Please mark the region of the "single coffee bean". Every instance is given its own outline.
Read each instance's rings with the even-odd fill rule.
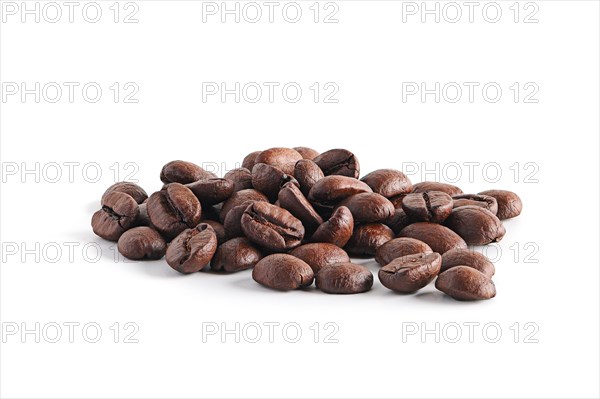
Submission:
[[[226,241],[227,241],[225,230],[223,225],[217,221],[205,219],[201,221],[201,223],[205,223],[211,226],[215,232],[217,239],[217,244],[220,245]]]
[[[522,202],[518,195],[513,192],[504,190],[489,190],[478,193],[484,195],[490,196],[496,199],[498,207],[497,215],[500,220],[504,220],[518,216],[522,210]]]
[[[137,184],[129,182],[119,182],[112,185],[106,190],[102,196],[101,203],[106,196],[112,192],[120,192],[125,193],[131,196],[138,204],[142,204],[143,202],[147,200],[148,196],[145,190]]]
[[[261,251],[252,245],[248,239],[243,237],[238,237],[227,241],[218,247],[214,256],[211,262],[211,269],[215,271],[224,271],[230,273],[253,268],[262,257]]]
[[[371,188],[363,182],[355,178],[344,176],[334,175],[332,176],[327,176],[319,180],[310,190],[308,198],[314,205],[326,208],[332,208],[348,197],[365,192],[372,192]]]
[[[446,227],[439,224],[428,222],[418,222],[410,225],[403,229],[399,234],[400,237],[407,237],[416,239],[425,242],[435,252],[442,254],[454,248],[465,248],[468,246],[461,237],[453,231]]]
[[[149,199],[147,205],[148,216],[152,225],[168,240],[173,238],[186,229],[195,227],[199,223],[201,216],[201,206],[199,201],[190,189],[179,183],[172,183],[167,185],[161,190],[152,194]]]
[[[445,183],[437,182],[431,182],[427,181],[425,182],[421,182],[413,185],[413,193],[420,193],[432,191],[439,191],[444,192],[449,195],[452,196],[463,194],[463,191],[459,188],[453,185]]]
[[[254,151],[245,156],[242,162],[242,168],[249,169],[247,170],[251,171],[256,162],[256,157],[263,151]]]
[[[326,293],[333,294],[353,294],[365,292],[371,289],[373,284],[373,274],[364,266],[348,262],[326,266],[319,271],[316,277],[316,284],[317,288]]]
[[[270,148],[258,154],[255,160],[255,164],[262,163],[273,166],[281,170],[286,174],[293,175],[295,163],[303,158],[297,151],[291,148]]]
[[[252,277],[257,283],[270,288],[280,290],[292,290],[307,287],[311,285],[314,279],[314,275],[313,271],[309,265],[300,259],[288,254],[272,254],[261,259],[255,266],[252,273]]]
[[[220,178],[211,178],[197,181],[186,185],[194,194],[199,200],[203,206],[210,206],[224,201],[230,197],[234,191],[234,183],[228,179]]]
[[[175,183],[188,184],[203,179],[218,177],[213,173],[205,170],[196,164],[187,161],[175,160],[177,161],[172,161],[164,165],[161,171],[160,178],[163,183]]]
[[[252,170],[252,184],[255,189],[258,190],[264,194],[272,201],[276,199],[281,187],[288,182],[295,181],[294,177],[285,173],[277,167],[262,163],[257,163]]]
[[[344,247],[350,239],[353,233],[354,227],[354,223],[352,215],[349,209],[343,206],[337,208],[329,219],[320,225],[311,237],[311,241],[315,242],[330,243],[340,247]]]
[[[194,228],[187,229],[181,232],[169,245],[166,252],[166,261],[173,269],[181,273],[191,273],[200,271],[210,262],[217,248],[217,238],[215,233],[211,226],[202,222]]]
[[[234,191],[240,191],[240,190],[253,188],[252,183],[252,174],[250,170],[245,168],[238,168],[227,172],[224,176],[225,179],[231,180],[234,184]]]
[[[409,255],[424,253],[433,253],[432,249],[425,243],[416,239],[404,237],[393,239],[381,245],[377,250],[375,254],[375,259],[377,263],[383,266],[388,264],[397,258],[405,257]]]
[[[319,152],[311,148],[307,147],[294,147],[293,149],[297,151],[302,157],[304,159],[312,160],[320,154]]]
[[[319,166],[311,160],[305,159],[299,161],[295,164],[294,175],[298,182],[299,182],[300,188],[304,195],[308,195],[311,189],[316,183],[325,176]]]
[[[320,154],[312,160],[321,168],[325,176],[334,175],[338,175],[351,177],[358,179],[360,172],[360,167],[357,157],[351,152],[344,149],[333,149]]]
[[[294,248],[300,245],[303,238],[305,230],[301,222],[286,210],[266,202],[254,202],[248,206],[241,219],[242,229],[246,236],[254,243],[275,252],[283,252]]]
[[[278,197],[279,206],[289,211],[294,216],[300,220],[307,231],[314,232],[323,222],[323,220],[297,186],[291,183],[286,183],[279,192]]]
[[[412,190],[412,184],[410,180],[403,172],[392,169],[379,169],[368,174],[360,180],[364,182],[370,186],[373,191],[387,198],[390,198],[404,194],[409,194]]]
[[[358,193],[344,200],[339,204],[342,206],[346,206],[351,212],[355,222],[373,223],[388,220],[394,215],[395,210],[391,202],[385,197],[376,193]]]
[[[327,266],[339,263],[350,262],[350,259],[347,253],[342,249],[334,244],[326,243],[308,243],[300,246],[290,252],[290,254],[306,262],[312,269],[315,275],[323,268]]]
[[[506,231],[501,221],[491,212],[486,209],[476,206],[462,206],[464,207],[455,208],[444,224],[458,234],[469,245],[483,245],[500,241],[503,237]]]
[[[494,265],[487,257],[480,253],[467,249],[456,248],[458,249],[451,250],[443,254],[442,259],[442,264],[440,272],[443,272],[453,267],[460,266],[468,266],[474,268],[491,278],[495,273],[495,269]]]
[[[91,222],[93,232],[100,237],[110,241],[117,241],[122,234],[130,228],[135,226],[139,212],[138,205],[134,198],[128,194],[122,192],[114,191],[104,196],[101,204],[102,208],[94,213]]]
[[[393,230],[394,234],[398,234],[404,228],[412,223],[412,220],[406,214],[402,208],[396,208],[394,213],[391,218],[382,222]]]
[[[402,201],[402,207],[408,216],[415,221],[424,221],[428,222],[441,223],[451,214],[453,207],[453,200],[449,195],[443,192],[435,191],[430,191],[428,192],[408,194]]]
[[[247,204],[254,201],[263,201],[268,202],[268,198],[263,194],[259,191],[254,189],[245,189],[233,193],[229,199],[225,201],[221,209],[219,216],[220,221],[224,222],[226,216],[229,211],[235,207],[240,205]]]
[[[479,206],[488,210],[494,214],[497,214],[498,208],[497,200],[493,197],[485,195],[473,194],[463,194],[461,195],[453,196],[453,208],[457,208],[461,206],[473,205],[474,206]]]
[[[414,292],[424,287],[434,280],[440,270],[442,259],[439,253],[418,253],[395,259],[380,269],[378,275],[381,282],[385,287],[397,292],[406,293]]]
[[[118,249],[121,254],[128,259],[137,260],[147,259],[154,260],[160,259],[165,255],[167,247],[167,243],[157,231],[149,227],[142,226],[130,229],[123,233],[118,241]]]
[[[147,211],[147,204],[148,203],[144,202],[140,204],[139,203],[138,208],[139,212],[135,223],[136,226],[150,226],[150,222],[149,217]]]
[[[223,223],[226,233],[226,239],[229,240],[233,238],[240,237],[244,236],[241,219],[245,211],[251,203],[253,203],[256,201],[251,201],[235,207],[230,210],[227,214]]]
[[[496,294],[496,289],[492,280],[487,276],[474,268],[466,266],[457,266],[449,269],[440,274],[436,280],[435,287],[446,294],[458,300],[483,300],[493,298]]]
[[[377,250],[380,246],[394,238],[394,234],[392,230],[384,224],[378,223],[360,224],[355,228],[352,236],[344,248],[350,255],[359,256],[374,256]]]

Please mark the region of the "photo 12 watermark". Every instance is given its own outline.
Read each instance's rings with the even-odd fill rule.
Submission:
[[[458,103],[463,104],[484,103],[493,104],[501,102],[513,102],[516,104],[536,104],[540,102],[539,96],[540,86],[535,82],[530,81],[524,82],[499,83],[494,81],[480,82],[476,81],[450,82],[414,82],[402,82],[401,93],[402,103]]]
[[[136,104],[140,102],[139,96],[140,86],[135,82],[122,82],[100,83],[94,81],[80,82],[76,81],[52,82],[12,82],[2,82],[0,96],[2,103],[20,103],[24,104],[31,103],[65,104],[82,103],[93,104],[97,103]]]
[[[501,342],[508,342],[528,344],[536,343],[540,342],[539,338],[540,326],[535,322],[516,322],[508,324],[503,324],[491,321],[490,322],[469,321],[465,322],[448,322],[444,323],[438,322],[402,322],[401,327],[401,343],[448,343],[452,344],[461,343],[477,343],[481,342],[486,343],[493,344]]]
[[[340,328],[336,322],[328,322],[300,323],[292,321],[284,322],[271,321],[253,322],[221,322],[210,321],[202,323],[201,339],[203,343],[248,343],[252,344],[259,343],[286,343],[293,344],[301,342],[310,342],[318,344],[323,343],[328,344],[340,342],[338,335]]]
[[[78,23],[95,24],[106,21],[113,23],[134,24],[139,23],[140,3],[129,1],[125,2],[119,1],[100,1],[96,2],[62,1],[2,1],[0,8],[2,24],[11,24],[18,23],[22,24],[33,23],[57,24],[62,23],[73,24]]]
[[[139,343],[138,335],[140,328],[138,324],[134,322],[123,322],[101,323],[93,321],[79,322],[71,321],[28,322],[5,321],[1,323],[1,342],[4,344],[29,344],[33,343],[37,344],[44,343],[54,344],[59,343],[76,343],[80,342],[92,344],[103,342],[122,343],[126,344]]]
[[[203,1],[202,6],[202,23],[245,23],[249,24],[266,23],[270,24],[281,23],[294,24],[305,21],[314,23],[333,24],[339,23],[340,2],[312,2],[308,1],[292,2],[266,1],[262,2],[250,1]]]
[[[504,1],[497,2],[461,1],[402,1],[402,23],[445,23],[449,24],[466,23],[470,24],[479,23],[494,24],[505,21],[517,24],[535,24],[539,23],[540,4],[536,2]]]
[[[292,81],[283,82],[273,81],[263,82],[202,82],[202,103],[271,103],[286,103],[290,104],[302,102],[310,102],[326,104],[335,104],[340,102],[339,98],[340,86],[335,82],[324,82],[300,83]]]

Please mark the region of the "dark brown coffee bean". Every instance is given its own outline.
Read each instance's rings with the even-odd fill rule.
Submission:
[[[453,196],[453,207],[456,208],[463,206],[471,205],[475,206],[479,206],[486,209],[495,214],[497,214],[498,208],[497,200],[493,197],[485,195],[473,194],[463,194],[461,195]]]
[[[406,214],[402,208],[396,208],[394,213],[391,218],[382,222],[392,229],[395,234],[397,234],[404,228],[412,223],[412,221]]]
[[[304,159],[299,161],[295,164],[294,175],[298,182],[299,182],[300,188],[304,195],[308,196],[310,190],[315,184],[318,181],[324,177],[323,173],[319,166],[311,160]]]
[[[270,148],[260,153],[255,160],[255,165],[261,163],[273,166],[281,170],[286,174],[293,175],[295,163],[303,158],[297,151],[291,148]]]
[[[435,182],[431,182],[427,181],[425,182],[421,182],[413,185],[413,193],[420,193],[432,191],[439,191],[444,192],[449,195],[452,196],[463,194],[463,191],[459,188],[453,185],[445,183]]]
[[[344,176],[335,175],[331,176],[327,176],[319,180],[312,188],[309,193],[308,199],[315,205],[326,208],[332,208],[337,205],[343,200],[353,195],[365,192],[372,192],[371,188],[366,184],[355,178]]]
[[[140,260],[144,259],[155,260],[161,259],[165,255],[167,247],[167,243],[157,231],[149,227],[144,226],[132,228],[122,234],[118,241],[118,250],[126,258],[134,260]]]
[[[252,183],[252,174],[250,170],[245,168],[238,168],[227,172],[224,176],[225,179],[231,180],[234,184],[234,191],[240,191],[240,190],[253,188]]]
[[[234,191],[234,183],[228,179],[218,178],[212,178],[210,179],[203,179],[186,185],[194,194],[199,200],[203,206],[210,206],[224,201],[230,197]]]
[[[352,215],[349,209],[343,206],[337,208],[329,219],[319,226],[315,232],[311,237],[311,241],[316,242],[330,243],[338,246],[339,247],[344,247],[351,237],[354,229],[354,223]]]
[[[256,162],[256,157],[263,151],[254,151],[245,156],[242,162],[242,168],[245,168],[251,171]]]
[[[251,203],[253,203],[256,201],[251,201],[238,206],[231,209],[227,214],[223,223],[226,233],[226,239],[229,240],[233,238],[239,237],[243,237],[244,233],[242,229],[241,219],[245,211]]]
[[[107,189],[102,196],[101,203],[106,196],[112,192],[120,192],[125,193],[131,196],[138,204],[142,204],[143,202],[147,200],[148,196],[145,190],[137,184],[129,182],[119,182],[114,184]]]
[[[410,180],[403,172],[392,169],[379,169],[368,174],[361,179],[364,182],[369,185],[374,192],[382,195],[387,198],[390,198],[409,193],[412,191],[412,184]]]
[[[464,207],[455,208],[444,224],[458,234],[469,245],[483,245],[500,241],[503,237],[505,233],[505,229],[501,221],[491,212],[486,209],[476,206],[462,206]]]
[[[187,161],[175,160],[177,161],[172,161],[163,166],[161,171],[160,178],[163,183],[175,183],[188,184],[203,179],[214,178],[218,177],[213,173],[205,170],[196,164]]]
[[[438,223],[442,222],[451,214],[453,207],[453,200],[449,195],[443,192],[435,191],[431,191],[427,192],[409,194],[402,199],[402,207],[408,216],[414,221],[422,221]]]
[[[424,287],[434,280],[439,272],[442,260],[440,254],[436,253],[418,253],[395,259],[380,269],[378,275],[381,282],[385,287],[397,292],[406,293],[414,292]]]
[[[377,250],[380,246],[394,238],[394,234],[392,230],[384,224],[378,223],[372,223],[359,225],[354,230],[352,236],[344,248],[350,255],[359,256],[374,256]]]
[[[435,252],[442,254],[454,248],[465,248],[468,246],[461,237],[453,231],[446,227],[435,223],[427,222],[420,222],[409,225],[400,232],[399,236],[413,238],[425,242]]]
[[[371,289],[373,284],[373,275],[366,267],[361,265],[345,262],[326,266],[319,271],[316,277],[316,284],[317,288],[326,293],[333,294],[353,294],[365,292]]]
[[[307,287],[311,285],[314,279],[314,275],[313,271],[309,265],[300,259],[288,254],[272,254],[261,259],[255,266],[252,273],[253,279],[260,284],[267,287],[279,290],[292,290]]]
[[[294,216],[300,220],[307,231],[314,232],[324,221],[305,197],[297,186],[291,183],[287,183],[279,192],[278,197],[279,206],[289,211]]]
[[[138,205],[134,198],[128,194],[122,192],[114,191],[103,197],[102,208],[94,213],[91,222],[93,232],[100,237],[110,241],[117,241],[122,234],[130,228],[134,227],[137,220],[139,212]]]
[[[252,245],[248,239],[243,237],[238,237],[227,241],[218,247],[216,252],[211,262],[211,269],[215,271],[224,271],[230,273],[253,268],[262,257],[261,251]]]
[[[384,221],[389,219],[394,215],[395,210],[391,202],[385,197],[379,194],[373,193],[358,193],[344,200],[339,204],[342,206],[346,206],[351,212],[355,222],[360,223],[358,222],[370,223]]]
[[[254,189],[245,189],[233,193],[229,199],[225,201],[221,209],[219,217],[220,221],[224,222],[226,216],[229,211],[235,207],[241,205],[256,201],[263,201],[268,202],[268,198],[263,194],[259,191]]]
[[[435,287],[446,294],[458,300],[483,300],[493,298],[496,294],[496,289],[492,280],[487,276],[474,268],[466,266],[457,266],[449,269],[440,274],[436,280]]]
[[[211,226],[215,232],[217,239],[217,244],[220,245],[223,243],[227,240],[225,230],[223,225],[217,221],[213,220],[210,220],[206,219],[207,220],[202,220],[201,223],[205,223]]]
[[[297,151],[302,157],[304,159],[312,160],[320,154],[319,152],[311,148],[307,147],[294,147],[293,149]]]
[[[453,267],[460,266],[468,266],[474,268],[491,278],[495,273],[495,269],[494,265],[487,257],[480,253],[467,249],[456,248],[443,254],[442,259],[442,264],[440,272],[443,272]]]
[[[173,238],[186,229],[195,227],[199,223],[201,215],[201,206],[199,201],[189,188],[179,183],[172,183],[167,185],[160,191],[153,193],[148,200],[147,207],[148,214],[151,224],[168,240]]]
[[[344,149],[333,149],[320,154],[312,160],[321,168],[325,176],[334,175],[338,175],[351,177],[358,179],[360,172],[360,167],[357,157],[351,152]]]
[[[166,253],[166,261],[172,268],[181,273],[191,273],[200,271],[210,262],[217,248],[217,238],[215,233],[211,226],[202,222],[194,228],[185,230],[178,235],[169,245]]]
[[[504,190],[489,190],[478,193],[484,195],[491,196],[497,200],[498,208],[497,215],[500,220],[504,220],[518,216],[522,210],[522,202],[518,195],[513,192]]]
[[[294,248],[300,245],[303,238],[305,230],[301,222],[286,210],[271,204],[264,202],[254,202],[248,206],[241,219],[242,229],[247,237],[253,242],[260,246],[276,252],[283,252]]]
[[[325,243],[311,243],[302,245],[290,252],[290,254],[306,262],[312,269],[316,275],[321,269],[327,266],[339,263],[350,262],[350,259],[348,255],[344,250],[333,244]]]
[[[285,173],[277,167],[262,163],[257,163],[252,170],[252,184],[255,189],[263,193],[272,201],[276,200],[280,189],[285,184],[291,181],[295,181],[294,177]]]
[[[423,253],[433,253],[432,249],[425,243],[416,239],[405,237],[393,239],[381,245],[377,250],[375,254],[375,258],[376,262],[383,266],[393,261],[394,259],[411,255]]]
[[[138,209],[139,210],[137,218],[135,224],[137,226],[150,226],[150,222],[149,217],[147,211],[147,203],[145,202],[141,204],[139,204]]]

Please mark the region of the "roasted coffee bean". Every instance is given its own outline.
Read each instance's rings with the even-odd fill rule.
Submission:
[[[242,168],[245,168],[251,171],[256,162],[256,157],[263,151],[254,151],[245,156],[242,162]]]
[[[114,184],[107,189],[102,196],[101,203],[106,196],[112,192],[120,192],[128,194],[139,204],[141,204],[147,200],[148,196],[145,190],[137,184],[129,182],[119,182]]]
[[[262,163],[257,163],[252,170],[252,184],[255,189],[258,190],[267,196],[271,201],[275,200],[281,187],[285,184],[291,181],[295,181],[294,177],[285,173],[277,167]]]
[[[435,223],[427,222],[418,222],[410,225],[403,229],[399,234],[400,237],[407,237],[416,239],[425,242],[435,252],[442,254],[454,248],[465,248],[468,246],[461,237],[453,231],[446,227]]]
[[[147,203],[145,202],[140,204],[139,203],[138,210],[139,210],[137,218],[135,224],[137,226],[150,226],[150,222],[149,217],[147,211]]]
[[[413,185],[412,193],[422,193],[432,191],[439,191],[444,192],[449,195],[452,196],[463,194],[463,191],[459,188],[453,185],[445,183],[435,182],[431,182],[427,181],[425,182],[421,182]]]
[[[483,300],[493,298],[496,294],[496,289],[492,280],[487,276],[474,268],[466,266],[457,266],[449,269],[440,274],[436,280],[435,287],[446,294],[458,300]]]
[[[254,202],[248,206],[241,219],[242,229],[246,236],[253,242],[260,246],[276,252],[283,252],[294,248],[300,245],[303,238],[305,230],[301,222],[285,209],[276,206],[265,202]]]
[[[250,170],[245,168],[238,168],[227,172],[224,176],[225,179],[231,180],[234,184],[234,191],[240,191],[240,190],[253,188],[252,183],[252,174]]]
[[[261,259],[255,266],[252,273],[253,279],[260,284],[267,287],[279,290],[292,290],[307,287],[311,285],[314,279],[314,275],[313,271],[309,265],[300,259],[288,254],[272,254]]]
[[[380,246],[394,238],[394,232],[387,226],[380,223],[369,223],[356,226],[352,235],[352,236],[344,248],[350,255],[357,256],[374,256],[377,250]]]
[[[353,294],[365,292],[371,289],[373,284],[373,275],[366,267],[361,265],[345,262],[326,266],[319,271],[316,277],[316,284],[317,288],[326,293],[333,294]]]
[[[360,172],[360,167],[357,157],[351,152],[344,149],[333,149],[320,154],[312,160],[322,169],[325,176],[334,175],[347,176],[358,179]]]
[[[419,240],[406,237],[402,237],[393,239],[381,245],[377,250],[375,254],[375,259],[377,263],[383,266],[393,261],[394,259],[416,254],[425,253],[425,254],[433,252],[429,245]]]
[[[214,256],[211,262],[211,269],[215,271],[224,271],[230,273],[253,268],[262,257],[261,251],[252,245],[248,239],[243,237],[238,237],[227,241],[218,247]]]
[[[239,237],[243,237],[244,233],[242,229],[241,220],[244,213],[250,204],[256,201],[251,201],[235,207],[230,210],[227,214],[223,223],[226,233],[226,239],[229,240],[233,238]]]
[[[337,208],[329,219],[320,225],[311,237],[311,241],[315,242],[330,243],[338,246],[339,247],[344,247],[351,237],[354,229],[354,223],[352,215],[349,209],[343,206]]]
[[[225,230],[223,225],[217,221],[213,220],[202,220],[201,223],[205,223],[211,226],[215,232],[217,239],[217,244],[220,245],[226,241],[227,240]]]
[[[344,176],[334,175],[332,176],[327,176],[319,180],[310,190],[308,198],[314,205],[326,208],[332,208],[348,197],[365,192],[372,192],[371,188],[366,184],[355,178]]]
[[[462,206],[464,207],[455,208],[444,224],[459,235],[469,245],[483,245],[500,241],[503,237],[505,233],[505,229],[501,221],[491,212],[486,209],[476,206]]]
[[[302,245],[290,252],[290,254],[306,262],[312,269],[316,275],[321,269],[327,266],[339,263],[350,262],[350,259],[347,253],[342,249],[334,244],[324,243],[311,243]]]
[[[278,197],[279,206],[289,211],[294,216],[300,220],[305,228],[307,232],[314,232],[323,222],[323,220],[310,203],[295,184],[287,183],[283,187],[279,192]]]
[[[134,198],[128,194],[122,192],[114,191],[104,196],[101,204],[102,208],[94,213],[91,222],[93,232],[100,237],[110,241],[117,241],[122,234],[130,228],[135,226],[139,212],[138,205]]]
[[[300,188],[304,195],[308,196],[310,190],[315,184],[318,181],[324,177],[323,173],[319,166],[311,160],[304,159],[299,161],[295,164],[294,175],[298,182],[299,182]]]
[[[410,180],[403,172],[392,169],[379,169],[368,174],[360,180],[369,185],[374,192],[384,196],[384,197],[389,198],[395,197],[404,194],[409,194],[412,190],[412,184]]]
[[[359,223],[360,222],[370,223],[384,221],[389,219],[394,215],[395,210],[391,202],[382,195],[374,193],[358,193],[346,199],[339,204],[342,206],[346,206],[351,212],[355,222]]]
[[[504,190],[489,190],[478,193],[481,195],[485,195],[490,196],[496,199],[498,207],[497,215],[500,220],[504,220],[518,216],[522,210],[522,202],[518,195],[513,192]]]
[[[458,249],[451,250],[443,254],[442,259],[442,264],[440,272],[443,272],[455,266],[468,266],[474,268],[491,278],[495,273],[495,269],[494,265],[487,257],[480,253],[467,249],[456,248]]]
[[[147,204],[148,215],[152,226],[156,228],[168,241],[173,238],[186,229],[195,227],[199,223],[201,215],[201,206],[199,201],[189,188],[179,183],[172,183],[167,185],[160,191],[153,193],[150,197]]]
[[[293,149],[297,151],[302,157],[304,159],[312,160],[320,154],[319,152],[311,148],[307,147],[294,147]]]
[[[281,170],[286,174],[293,175],[295,163],[301,159],[302,159],[302,155],[292,148],[270,148],[258,154],[255,160],[255,165],[261,163],[267,164],[275,167]]]
[[[495,214],[497,214],[498,208],[497,200],[493,197],[485,195],[473,194],[463,194],[461,195],[453,196],[453,207],[456,208],[463,206],[471,205],[475,206],[479,206],[486,209]]]
[[[441,223],[451,214],[453,207],[453,200],[449,195],[443,192],[435,191],[431,191],[427,192],[409,194],[402,199],[402,207],[408,216],[414,221],[424,221],[428,222]]]
[[[167,249],[166,256],[167,263],[175,270],[181,273],[191,273],[200,271],[209,264],[215,253],[217,248],[217,238],[215,233],[211,226],[202,222],[194,228],[184,230],[171,242]]]
[[[402,208],[396,208],[394,213],[391,218],[382,222],[393,230],[394,234],[398,234],[404,228],[412,223],[412,221],[406,214]]]
[[[424,287],[434,280],[439,273],[442,261],[442,257],[437,253],[418,253],[395,259],[380,269],[378,275],[381,282],[385,287],[397,292],[406,293],[414,292]]]
[[[407,194],[408,196],[408,193],[404,194],[402,194],[389,198],[390,201],[393,205],[395,209],[403,208],[402,207],[402,201]]]
[[[203,206],[210,206],[224,201],[230,197],[234,191],[234,183],[230,180],[222,178],[212,178],[210,179],[203,179],[186,185],[194,194],[199,200]]]
[[[166,184],[169,183],[175,183],[188,184],[203,179],[218,177],[213,173],[205,170],[199,166],[193,163],[179,160],[175,161],[172,161],[163,166],[160,176],[161,181]]]
[[[224,222],[226,216],[229,211],[235,207],[240,205],[247,204],[254,201],[263,201],[268,202],[268,198],[263,194],[259,191],[254,189],[245,189],[233,193],[229,199],[225,201],[221,209],[219,217],[220,221]]]
[[[140,260],[144,259],[155,260],[161,259],[165,255],[167,247],[167,243],[161,235],[151,227],[142,226],[133,228],[128,230],[122,234],[118,241],[118,250],[126,258],[134,260]]]

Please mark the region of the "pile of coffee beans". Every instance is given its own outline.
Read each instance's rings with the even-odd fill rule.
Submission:
[[[253,268],[252,277],[259,284],[276,290],[292,290],[315,285],[322,292],[334,294],[354,294],[371,290],[374,276],[365,266],[351,262],[350,257],[373,257],[381,267],[378,274],[381,284],[392,291],[411,294],[434,281],[437,289],[458,300],[478,300],[494,298],[496,291],[492,278],[495,267],[484,255],[469,249],[467,245],[484,245],[501,240],[506,232],[502,220],[520,215],[522,207],[521,199],[514,192],[499,190],[484,191],[477,194],[466,194],[458,187],[440,182],[424,182],[413,184],[403,172],[391,169],[380,169],[360,177],[359,161],[353,153],[342,148],[319,153],[308,147],[291,148],[274,148],[250,153],[243,159],[242,167],[229,171],[221,178],[193,163],[179,160],[165,164],[160,173],[163,189],[149,195],[135,183],[119,182],[108,188],[101,198],[101,208],[92,216],[92,227],[95,234],[107,240],[118,242],[118,251],[127,258],[137,260],[166,258],[167,264],[179,273],[194,273],[209,268],[216,272],[231,273]]]

